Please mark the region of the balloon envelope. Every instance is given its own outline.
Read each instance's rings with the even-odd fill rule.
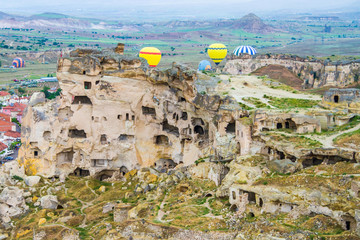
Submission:
[[[22,58],[18,57],[14,59],[12,63],[12,65],[16,68],[20,68],[25,67],[25,62]]]
[[[206,60],[202,60],[199,64],[198,70],[202,71],[207,70],[211,70],[211,64],[210,62]]]
[[[238,47],[234,49],[233,54],[237,56],[241,56],[239,55],[244,54],[255,55],[257,53],[256,49],[250,46],[238,46]]]
[[[159,63],[161,59],[161,54],[160,50],[154,47],[145,47],[140,50],[139,57],[146,59],[150,67],[156,67]]]
[[[209,56],[213,61],[217,66],[226,56],[227,54],[227,47],[224,45],[220,43],[217,43],[210,45],[207,51]]]

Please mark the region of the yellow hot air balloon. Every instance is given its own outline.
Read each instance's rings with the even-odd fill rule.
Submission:
[[[224,45],[220,43],[214,43],[209,46],[207,52],[209,56],[213,61],[217,66],[226,56],[227,54],[227,47]]]
[[[159,63],[161,59],[161,54],[160,50],[154,47],[145,47],[140,50],[139,57],[146,59],[150,67],[156,67]]]

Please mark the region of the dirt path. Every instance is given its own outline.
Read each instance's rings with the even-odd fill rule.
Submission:
[[[85,209],[93,205],[92,202],[93,204],[93,202],[96,198],[95,199],[89,202],[85,202],[79,199],[77,199],[82,205],[81,209],[80,210],[82,214],[84,217],[84,218],[80,226],[78,227],[85,228],[87,226],[86,223],[86,214],[84,212]],[[85,182],[87,189],[88,187],[90,191],[96,196],[98,196],[98,195],[93,189],[88,186],[88,181]]]
[[[222,220],[223,218],[221,215],[217,216],[213,215],[211,211],[211,209],[212,209],[208,201],[209,201],[210,198],[207,198],[205,203],[202,205],[206,207],[210,210],[210,212],[207,214],[203,216],[206,217],[220,219]]]
[[[161,222],[164,222],[162,219],[166,213],[163,211],[165,203],[166,195],[160,205],[160,208],[157,215],[157,220]]]
[[[301,93],[294,93],[287,91],[279,89],[274,89],[264,84],[262,79],[260,79],[256,76],[250,76],[244,75],[236,76],[220,75],[219,77],[224,81],[216,86],[216,90],[219,94],[227,92],[229,93],[227,94],[233,97],[238,101],[243,103],[242,98],[253,97],[258,98],[265,103],[267,103],[267,99],[263,98],[264,95],[272,96],[280,98],[291,98],[302,99],[317,100],[321,100],[321,96]],[[231,78],[231,82],[225,81]]]
[[[360,124],[358,124],[358,125],[352,128],[335,134],[328,136],[311,136],[311,138],[318,141],[322,143],[325,148],[330,148],[334,147],[333,140],[337,137],[345,133],[347,133],[355,131],[360,129]],[[342,149],[349,150],[353,151],[355,149],[345,148],[342,147]]]

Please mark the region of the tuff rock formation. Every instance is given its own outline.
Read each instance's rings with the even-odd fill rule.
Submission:
[[[272,65],[280,65],[287,68],[299,77],[304,80],[303,87],[306,88],[316,88],[324,86],[337,86],[342,87],[358,81],[360,74],[360,61],[331,62],[307,58],[303,58],[296,56],[276,54],[271,55],[269,54],[263,55],[234,57],[225,64],[224,71],[233,74],[249,74],[262,67]]]
[[[250,127],[243,125],[237,120],[247,115],[230,97],[224,98],[217,95],[200,94],[195,83],[197,76],[194,71],[174,63],[173,67],[165,71],[149,69],[143,60],[123,56],[123,45],[120,44],[114,51],[76,50],[70,53],[70,57],[59,59],[57,75],[63,95],[55,100],[44,102],[40,93],[33,96],[23,119],[22,132],[22,145],[19,156],[20,162],[25,165],[25,169],[28,174],[40,174],[44,176],[59,176],[63,174],[94,175],[102,180],[119,172],[123,175],[131,169],[151,166],[167,169],[182,163],[188,165],[205,156],[213,155],[217,158],[225,158],[236,151],[236,145],[241,146],[239,154],[245,154],[249,151]]]

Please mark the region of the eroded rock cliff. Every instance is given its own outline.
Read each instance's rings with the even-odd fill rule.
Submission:
[[[53,101],[35,101],[27,110],[23,120],[22,133],[22,147],[19,154],[20,162],[25,165],[28,174],[38,174],[49,176],[74,173],[76,175],[97,175],[101,179],[110,177],[121,169],[122,175],[131,169],[150,166],[170,167],[180,163],[188,165],[205,156],[214,155],[217,146],[216,156],[224,158],[236,149],[236,143],[245,142],[240,152],[244,154],[250,149],[245,138],[250,138],[250,134],[242,134],[243,137],[236,137],[236,130],[241,127],[237,119],[247,114],[230,98],[200,94],[195,83],[197,76],[195,72],[175,63],[170,70],[162,71],[149,69],[143,60],[123,56],[120,46],[114,50],[106,50],[102,52],[91,50],[77,50],[70,53],[70,57],[59,59],[57,75],[63,95]]]

